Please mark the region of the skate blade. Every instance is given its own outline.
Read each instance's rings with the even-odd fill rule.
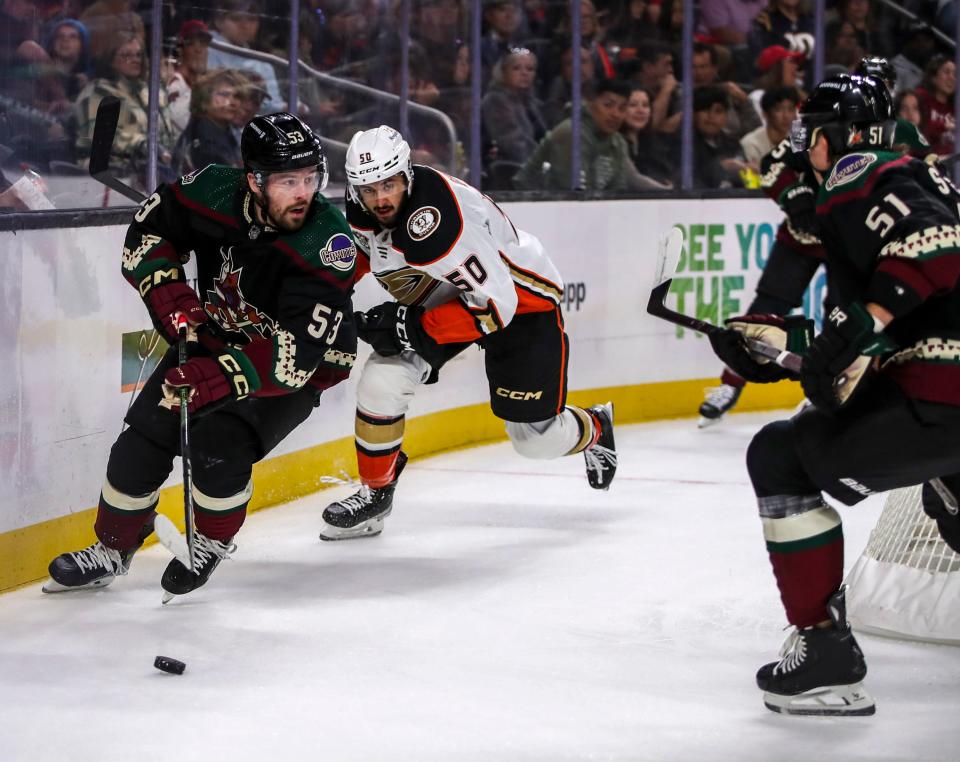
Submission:
[[[172,600],[177,597],[179,597],[174,594],[166,591],[164,591],[162,597],[161,603],[164,605],[168,604]]]
[[[698,429],[702,429],[710,427],[719,423],[723,420],[723,416],[715,418],[707,418],[701,415],[698,420]]]
[[[41,588],[43,593],[52,594],[85,590],[91,590],[105,587],[112,583],[115,578],[112,576],[108,578],[103,578],[81,586],[65,586],[57,582],[51,578]]]
[[[372,537],[379,535],[383,531],[384,517],[378,517],[360,523],[354,527],[348,528],[335,527],[325,522],[319,534],[320,539],[326,541],[334,541]]]
[[[764,705],[773,712],[799,716],[869,716],[875,713],[876,708],[874,699],[866,692],[861,683],[845,685],[821,687],[793,696],[764,692]]]

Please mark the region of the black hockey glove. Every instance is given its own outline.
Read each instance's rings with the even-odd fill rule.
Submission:
[[[805,183],[798,183],[786,188],[781,197],[781,205],[788,219],[788,224],[794,233],[798,233],[802,236],[817,238],[820,233],[819,224],[816,212],[816,189]]]
[[[355,316],[359,338],[370,344],[376,353],[386,357],[395,356],[406,350],[411,350],[419,354],[433,366],[442,365],[440,345],[429,336],[423,326],[421,320],[425,311],[423,307],[402,305],[396,302],[386,302],[372,308],[365,313],[357,312]]]
[[[845,308],[835,307],[826,320],[821,333],[812,343],[804,358],[800,378],[803,389],[808,399],[817,407],[824,410],[837,410],[847,403],[853,393],[860,385],[874,364],[874,358],[896,349],[896,345],[885,335],[877,332],[874,319],[861,303],[853,303]]]
[[[813,321],[799,315],[782,316],[770,314],[756,314],[730,318],[726,322],[727,329],[708,336],[715,353],[730,369],[751,383],[768,383],[795,377],[792,372],[778,365],[769,359],[752,355],[747,348],[746,339],[757,340],[780,349],[801,353],[808,347],[813,333]]]

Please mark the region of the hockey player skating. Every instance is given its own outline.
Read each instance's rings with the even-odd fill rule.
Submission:
[[[128,426],[111,449],[95,526],[97,542],[81,551],[64,553],[51,561],[46,593],[105,586],[127,571],[133,555],[150,531],[159,492],[179,451],[179,387],[190,386],[192,475],[196,528],[193,572],[176,558],[168,564],[161,581],[167,597],[187,593],[204,584],[220,561],[231,553],[252,494],[251,465],[264,457],[312,412],[321,391],[346,377],[356,357],[356,333],[351,300],[357,252],[343,215],[320,194],[327,178],[327,164],[317,136],[295,116],[279,113],[253,118],[242,133],[243,169],[211,165],[157,191],[143,202],[127,232],[122,257],[122,274],[140,293],[157,331],[175,345],[179,315],[185,316],[198,340],[190,343],[190,361],[178,367],[176,346],[165,354],[126,416]],[[185,282],[183,263],[195,252],[200,296]]]
[[[746,311],[750,314],[768,314],[787,315],[802,305],[804,294],[825,257],[819,236],[819,226],[815,206],[819,184],[805,154],[794,153],[787,138],[762,159],[761,187],[768,196],[778,204],[785,216],[778,228],[776,237],[757,287],[754,299]],[[725,368],[720,379],[720,384],[707,390],[706,398],[699,408],[701,428],[717,423],[737,404],[746,381],[729,368]],[[896,149],[923,159],[930,152],[930,146],[916,126],[904,119],[897,119],[894,140]],[[861,60],[856,73],[883,81],[892,95],[896,85],[896,70],[883,58],[869,57]],[[830,312],[828,276],[827,298],[824,303],[824,315]]]
[[[407,459],[401,450],[406,410],[420,385],[434,381],[443,364],[474,343],[483,348],[492,410],[502,420],[515,450],[530,458],[551,458],[583,452],[590,486],[607,490],[616,471],[612,403],[584,409],[566,405],[568,342],[559,305],[562,288],[561,277],[536,238],[515,228],[496,204],[471,186],[429,167],[411,164],[409,146],[396,130],[383,126],[355,134],[346,154],[347,215],[360,251],[358,273],[368,268],[397,301],[376,306],[357,319],[359,335],[375,350],[364,366],[357,391],[356,442],[361,488],[357,493],[325,508],[321,539],[335,540],[379,534],[391,509],[394,488]]]
[[[805,354],[799,379],[811,405],[791,419],[769,424],[755,436],[747,451],[747,467],[757,496],[766,544],[788,620],[795,628],[779,660],[762,667],[756,676],[767,706],[776,711],[817,714],[870,714],[875,704],[861,685],[867,665],[846,620],[843,588],[843,540],[840,516],[822,497],[823,491],[849,506],[874,493],[924,482],[924,507],[938,520],[944,540],[957,542],[960,519],[949,510],[960,471],[960,273],[960,193],[935,167],[892,150],[895,126],[889,92],[877,79],[841,74],[819,84],[803,108],[791,134],[795,151],[805,151],[820,182],[817,206],[821,235],[836,286],[835,307]],[[790,327],[775,315],[735,318],[731,328],[711,339],[718,356],[747,380],[763,382],[783,378],[788,372],[745,353],[743,336],[782,345]]]

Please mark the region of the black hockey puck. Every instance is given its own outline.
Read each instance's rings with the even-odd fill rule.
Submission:
[[[182,674],[184,671],[186,666],[184,662],[169,657],[157,655],[154,662],[154,667],[162,671],[172,674]]]

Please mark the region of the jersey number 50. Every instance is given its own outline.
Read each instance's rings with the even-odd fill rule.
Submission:
[[[488,275],[482,266],[477,255],[471,255],[455,270],[445,275],[444,278],[457,288],[466,293],[474,291],[474,288],[470,281],[472,280],[476,285],[481,285],[487,280]]]

